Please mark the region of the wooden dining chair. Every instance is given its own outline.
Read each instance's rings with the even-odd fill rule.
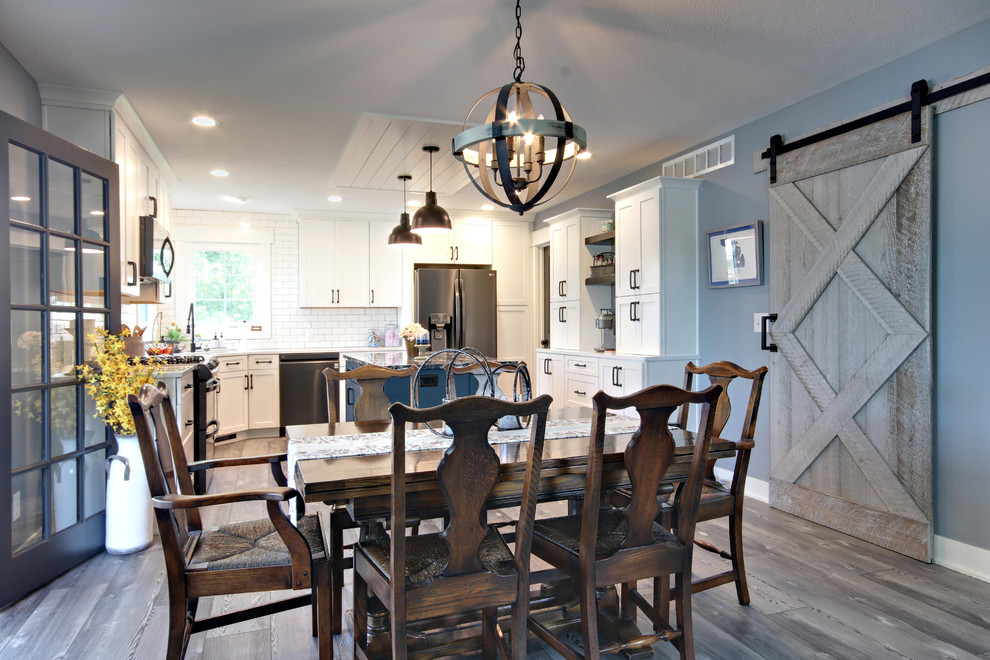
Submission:
[[[294,527],[279,505],[300,496],[294,489],[286,487],[280,466],[277,471],[281,476],[280,487],[195,496],[170,398],[163,382],[157,387],[146,383],[138,395],[127,396],[135,425],[164,553],[169,594],[169,619],[166,658],[176,660],[183,657],[192,634],[304,606],[312,607],[313,636],[317,637],[319,659],[330,660],[332,656],[332,634],[330,630],[330,574],[327,547],[318,515],[303,516]],[[308,591],[304,595],[204,619],[195,619],[200,597],[287,589]],[[204,530],[199,510],[203,507],[254,501],[265,501],[268,518],[232,523]],[[284,455],[202,461],[193,466],[195,470],[270,463],[274,472]]]
[[[692,593],[734,582],[740,604],[749,604],[750,600],[744,562],[742,533],[745,485],[751,452],[754,446],[754,435],[764,379],[768,371],[766,365],[750,371],[728,361],[721,361],[698,367],[689,361],[685,367],[684,389],[693,390],[695,375],[706,375],[712,385],[721,385],[723,389],[716,403],[712,434],[720,438],[731,413],[731,403],[728,390],[731,382],[736,379],[750,381],[748,401],[742,424],[731,482],[725,487],[714,474],[715,460],[708,460],[697,518],[699,522],[727,517],[729,528],[729,550],[725,551],[707,542],[695,539],[695,545],[732,561],[730,570],[692,582]],[[684,405],[679,412],[678,426],[685,428],[688,422],[689,406]]]
[[[329,367],[322,370],[327,382],[329,422],[335,424],[338,420],[338,412],[335,406],[335,398],[330,393],[336,389],[340,381],[354,380],[358,382],[361,388],[361,392],[353,403],[355,421],[367,421],[389,419],[388,408],[391,403],[384,391],[386,381],[391,378],[410,378],[410,384],[418,368],[395,369],[374,365],[364,365],[354,370],[341,372]],[[353,402],[345,400],[345,405],[349,405]]]
[[[625,397],[613,397],[601,391],[594,396],[590,446],[583,503],[578,514],[538,520],[534,525],[532,553],[573,579],[579,594],[583,654],[536,617],[529,617],[529,628],[559,653],[568,658],[600,658],[601,654],[642,649],[662,640],[673,642],[683,658],[694,658],[690,589],[681,589],[676,599],[677,620],[675,627],[639,592],[638,581],[673,574],[677,585],[690,584],[695,522],[714,423],[715,403],[723,388],[717,385],[696,394],[668,385],[657,385]],[[608,411],[635,407],[641,423],[624,450],[624,465],[631,481],[630,500],[624,508],[602,507],[602,474],[606,415]],[[595,588],[622,584],[619,617],[635,621],[637,607],[653,622],[654,633],[643,635],[633,629],[629,638],[599,644],[599,611]],[[689,469],[674,463],[674,441],[667,424],[672,414],[684,403],[701,403],[702,412]],[[687,477],[675,500],[678,524],[675,532],[656,523],[661,508],[657,495],[664,478],[674,476]]]
[[[389,611],[392,658],[407,658],[407,636],[414,622],[427,619],[449,623],[452,616],[478,613],[482,622],[481,650],[486,658],[495,657],[497,648],[505,657],[526,658],[526,622],[529,600],[529,553],[537,501],[547,413],[552,397],[545,395],[528,402],[512,403],[481,396],[462,397],[437,407],[416,409],[397,403],[390,407],[393,423],[391,510],[392,519],[406,516],[407,496],[405,439],[407,423],[442,421],[452,430],[451,442],[435,474],[449,512],[449,520],[443,532],[409,537],[395,533],[383,540],[364,540],[354,546],[354,655],[360,658],[369,658],[368,622],[369,600]],[[500,477],[500,459],[488,440],[489,430],[505,415],[532,416],[527,468],[513,553],[500,533],[486,523],[486,501]],[[507,640],[497,622],[497,607],[512,606],[511,639]],[[449,641],[436,632],[437,642]]]

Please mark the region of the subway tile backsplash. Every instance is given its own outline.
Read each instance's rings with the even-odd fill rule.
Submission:
[[[248,339],[248,349],[274,349],[356,347],[366,345],[368,328],[382,328],[387,323],[399,323],[397,308],[299,308],[298,226],[295,218],[289,215],[277,214],[173,209],[171,233],[173,241],[188,240],[203,228],[234,229],[246,222],[254,229],[271,229],[274,234],[271,256],[271,306],[272,326],[270,339]],[[186,310],[176,310],[174,304],[147,305],[146,317],[152,319],[161,310],[165,326],[173,320],[185,325]],[[122,305],[124,321],[130,325],[137,321],[140,313],[137,305]],[[177,263],[175,276],[179,282],[190,273]]]

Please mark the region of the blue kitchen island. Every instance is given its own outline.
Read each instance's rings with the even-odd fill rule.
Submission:
[[[350,352],[341,354],[341,361],[346,371],[352,371],[364,365],[374,365],[402,371],[411,367],[418,367],[420,364],[410,364],[405,351],[383,351],[379,352]],[[439,364],[434,367],[432,362],[429,367],[418,372],[418,407],[430,407],[439,405],[446,394],[444,383],[446,372],[444,366]],[[395,377],[385,382],[384,391],[390,402],[400,402],[412,406],[410,377]],[[361,387],[356,380],[346,380],[345,384],[344,401],[344,421],[354,421],[354,404],[360,395]],[[473,375],[467,374],[454,375],[454,385],[457,397],[474,394],[478,389],[478,381]]]

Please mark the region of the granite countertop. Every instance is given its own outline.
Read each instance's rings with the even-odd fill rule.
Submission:
[[[381,350],[369,351],[341,351],[340,356],[342,361],[346,358],[350,359],[363,365],[372,365],[381,366],[398,370],[416,366],[415,364],[410,364],[405,350],[397,351],[379,351]]]

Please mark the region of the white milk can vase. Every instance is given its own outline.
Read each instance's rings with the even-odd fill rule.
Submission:
[[[128,554],[147,548],[153,541],[153,528],[151,499],[143,461],[137,436],[133,434],[116,434],[117,453],[106,459],[107,482],[106,499],[106,528],[105,547],[109,554]]]

